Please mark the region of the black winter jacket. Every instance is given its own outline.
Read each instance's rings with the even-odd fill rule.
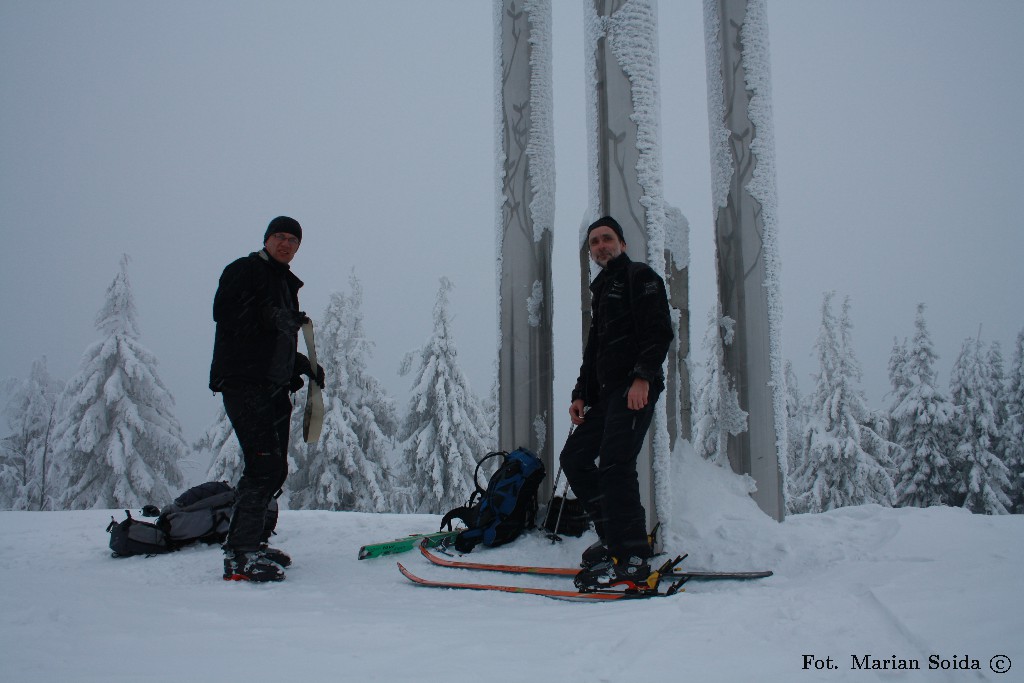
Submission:
[[[304,284],[291,271],[289,266],[273,259],[264,249],[232,262],[223,270],[213,304],[213,316],[216,326],[214,349],[210,375],[210,388],[215,392],[243,388],[247,386],[288,386],[295,375],[297,359],[297,325],[293,322],[299,313],[298,291]]]
[[[579,377],[572,393],[572,400],[583,399],[586,405],[593,405],[610,391],[626,386],[636,378],[646,379],[659,392],[664,389],[663,364],[674,336],[664,280],[646,264],[632,261],[623,253],[607,264],[590,285],[592,293],[592,319]]]

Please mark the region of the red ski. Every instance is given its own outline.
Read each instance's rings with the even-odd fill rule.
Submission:
[[[428,560],[437,565],[445,567],[515,574],[529,574],[553,576],[573,577],[580,572],[580,568],[528,566],[482,563],[449,559],[433,553],[421,544],[420,551]],[[685,570],[675,567],[671,572],[665,574],[665,579],[679,580],[743,580],[764,578],[774,575],[771,570],[746,572],[696,571]]]
[[[585,592],[517,586],[438,581],[430,580],[416,576],[400,563],[396,563],[400,572],[411,581],[419,585],[438,588],[477,590],[537,595],[557,599],[582,602],[609,601],[636,599],[643,599],[655,597],[665,597],[674,593],[662,593],[654,591],[634,592]]]

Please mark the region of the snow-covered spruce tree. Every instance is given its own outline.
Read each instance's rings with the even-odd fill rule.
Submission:
[[[787,480],[790,483],[795,472],[800,466],[802,462],[802,438],[808,419],[807,406],[800,393],[798,380],[790,361],[785,361],[787,429],[788,441],[787,447],[788,453],[787,461],[789,469]]]
[[[1005,370],[1005,365],[1000,343],[994,340],[990,345],[987,356],[988,366],[995,404],[996,426],[996,434],[992,444],[992,451],[1008,469],[1008,486],[1003,490],[1011,500],[1009,508],[1012,512],[1012,492],[1014,484],[1012,472],[1009,468],[1009,460],[1011,456],[1012,440],[1009,434],[1009,420],[1011,396],[1009,383]]]
[[[937,387],[936,374],[933,368],[938,357],[934,350],[924,317],[925,304],[919,304],[915,321],[915,332],[911,347],[904,350],[904,356],[901,363],[890,362],[890,376],[893,382],[895,399],[890,413],[895,441],[901,448],[896,485],[897,505],[923,507],[953,503],[952,489],[953,473],[948,455],[956,446],[953,437],[953,423],[956,413],[955,407],[942,390]]]
[[[105,303],[96,318],[96,327],[104,337],[85,351],[78,374],[69,381],[64,400],[65,407],[57,428],[64,507],[70,509],[135,507],[149,503],[162,505],[172,500],[184,481],[179,465],[190,453],[179,422],[172,412],[174,400],[156,373],[157,359],[139,343],[135,306],[127,274],[128,257],[123,256],[120,271],[108,288]]]
[[[720,308],[709,313],[707,330],[703,343],[706,354],[705,372],[695,393],[694,444],[696,452],[705,458],[723,466],[727,466],[727,439],[729,434],[738,435],[747,429],[747,414],[739,405],[737,394],[724,367],[724,345],[732,343],[735,321],[726,316],[720,316]]]
[[[309,468],[307,467],[308,453],[308,446],[304,440],[303,430],[305,402],[308,392],[305,388],[291,395],[293,409],[291,413],[288,443],[288,475],[285,488],[289,508],[295,508],[291,501],[291,492],[307,489]],[[310,380],[304,377],[305,383]],[[321,350],[318,344],[318,352]]]
[[[414,491],[414,512],[441,513],[464,504],[474,490],[473,477],[477,461],[492,449],[486,441],[488,429],[477,399],[471,391],[458,363],[456,347],[451,334],[448,295],[452,286],[448,278],[442,278],[434,310],[434,329],[431,338],[420,350],[406,354],[399,374],[408,375],[415,368],[408,410],[400,434],[406,471]]]
[[[992,444],[992,451],[1005,464],[1005,452],[1006,448],[1005,439],[1005,426],[1007,419],[1007,407],[1006,403],[1007,395],[1005,365],[999,341],[993,341],[989,346],[986,356],[987,368],[995,407],[994,411],[996,428]]]
[[[18,481],[17,469],[13,464],[13,458],[17,457],[17,452],[11,448],[11,444],[5,438],[0,440],[0,510],[8,510],[12,509]],[[5,407],[3,412],[7,411],[14,393],[21,388],[23,381],[12,377],[0,378],[0,399]]]
[[[368,374],[366,362],[373,345],[364,334],[361,284],[354,274],[350,278],[351,295],[332,293],[320,327],[318,349],[327,380],[324,392],[325,418],[320,441],[307,447],[291,490],[290,505],[295,508],[383,512],[395,509],[391,488],[394,478],[390,473],[389,457],[398,425],[394,403],[377,379]]]
[[[221,402],[218,408],[216,417],[193,447],[198,451],[211,453],[210,463],[206,476],[206,481],[225,481],[234,486],[239,481],[244,465],[244,460],[241,449],[229,419]]]
[[[1010,486],[1007,492],[1011,500],[1011,511],[1017,514],[1024,514],[1024,330],[1020,330],[1017,337],[1010,372],[1007,379],[1006,406],[1006,422],[1004,432],[1005,453],[1004,461],[1009,471]]]
[[[352,318],[348,323],[341,321],[340,338],[348,351],[345,357],[348,361],[349,393],[345,394],[352,406],[357,419],[353,427],[363,451],[372,461],[381,463],[386,486],[390,478],[390,455],[394,448],[400,422],[395,401],[387,392],[383,384],[368,372],[367,361],[372,356],[374,343],[366,337],[362,314],[363,294],[362,285],[353,272],[350,281],[351,293],[349,297]]]
[[[992,449],[998,438],[997,389],[992,382],[993,373],[989,362],[982,350],[982,342],[976,339],[968,339],[964,343],[951,371],[951,389],[952,401],[957,406],[956,429],[957,441],[953,477],[955,502],[972,512],[987,514],[1007,514],[1010,501],[1006,492],[1010,488],[1009,471]]]
[[[862,424],[861,434],[865,437],[865,441],[862,445],[867,452],[872,453],[889,474],[891,482],[895,482],[899,470],[897,463],[902,456],[902,449],[887,436],[892,432],[891,420],[888,412],[884,410],[869,410]],[[894,505],[895,499],[895,487],[892,500]]]
[[[913,382],[908,374],[909,356],[910,352],[906,340],[902,342],[894,337],[893,344],[888,365],[888,374],[892,389],[889,395],[892,396],[889,412],[890,417],[902,402],[913,386]],[[897,422],[890,420],[892,431],[886,436],[896,442]]]
[[[803,462],[796,474],[791,507],[798,512],[819,512],[846,506],[874,503],[891,506],[894,494],[892,480],[888,471],[891,444],[864,424],[869,417],[865,400],[857,384],[860,378],[860,367],[854,356],[850,337],[849,298],[844,303],[840,318],[836,320],[831,307],[833,292],[825,294],[822,309],[822,323],[815,346],[819,360],[819,371],[808,425],[805,431]]]
[[[482,410],[487,431],[484,436],[487,443],[493,443],[497,444],[499,440],[499,431],[500,403],[499,392],[500,388],[499,377],[499,359],[496,357],[493,366],[493,379],[487,398],[482,400]]]
[[[49,375],[44,357],[33,362],[28,379],[19,383],[4,407],[10,434],[0,442],[0,509],[29,510],[52,510],[60,492],[54,489],[52,477],[55,433],[62,384]]]

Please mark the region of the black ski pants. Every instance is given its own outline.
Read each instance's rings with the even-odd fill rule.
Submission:
[[[268,505],[285,482],[288,470],[287,456],[292,403],[286,387],[253,387],[238,391],[225,391],[223,395],[225,410],[241,446],[244,459],[243,472],[236,488],[236,499],[225,546],[232,550],[247,552],[257,550],[266,539],[266,521]]]
[[[647,406],[638,411],[629,410],[626,401],[627,386],[607,394],[587,411],[584,422],[576,427],[567,440],[560,456],[560,462],[570,485],[595,524],[598,535],[608,546],[615,557],[626,558],[633,554],[647,559],[652,554],[646,527],[646,515],[641,500],[637,467],[637,459],[653,417],[654,407],[660,393],[652,388]]]

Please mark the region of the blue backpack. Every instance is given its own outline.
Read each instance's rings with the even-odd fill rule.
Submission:
[[[453,510],[446,514],[441,523],[442,530],[446,525],[450,530],[452,519],[461,519],[468,528],[457,535],[454,542],[455,548],[461,552],[469,552],[480,543],[490,547],[496,547],[514,540],[527,528],[534,528],[537,511],[537,490],[546,473],[542,461],[528,449],[520,448],[509,453],[501,451],[488,454],[478,464],[473,477],[476,489],[465,506]],[[477,476],[483,463],[500,455],[504,461],[490,479],[485,491],[479,486]]]

